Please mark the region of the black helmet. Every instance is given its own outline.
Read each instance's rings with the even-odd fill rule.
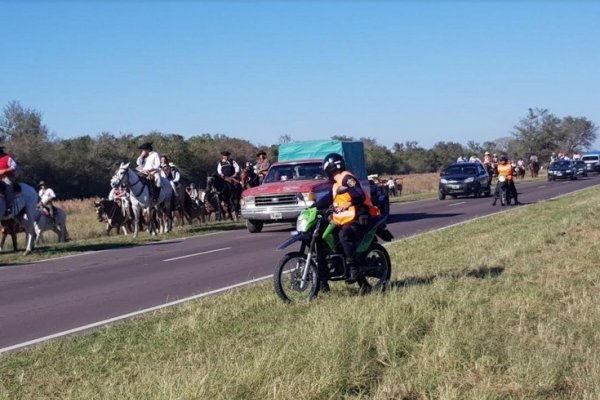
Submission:
[[[503,155],[500,156],[499,161],[502,162],[508,162],[508,158],[507,156],[503,154]]]
[[[326,173],[330,180],[335,174],[335,173],[346,170],[345,162],[343,157],[339,154],[335,153],[329,153],[324,159],[322,168]]]

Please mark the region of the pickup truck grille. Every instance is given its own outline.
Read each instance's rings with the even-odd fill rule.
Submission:
[[[283,194],[260,196],[255,197],[255,206],[267,206],[290,205],[296,205],[298,202],[297,195],[294,193],[290,194]]]

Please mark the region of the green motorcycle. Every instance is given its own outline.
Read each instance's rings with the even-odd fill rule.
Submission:
[[[277,295],[286,302],[294,302],[310,300],[314,299],[320,291],[329,289],[328,281],[336,281],[348,279],[349,271],[335,231],[335,225],[329,222],[328,217],[333,210],[320,211],[315,208],[307,208],[298,216],[296,230],[292,232],[292,236],[280,245],[277,249],[282,250],[295,243],[300,242],[300,250],[285,254],[278,263],[274,273],[274,285]],[[390,257],[386,249],[378,242],[377,237],[385,241],[391,241],[394,237],[384,225],[388,215],[382,215],[371,219],[366,229],[366,233],[358,246],[353,259],[355,265],[359,268],[361,277],[358,281],[361,291],[374,290],[384,291],[389,283],[391,272],[391,264]]]

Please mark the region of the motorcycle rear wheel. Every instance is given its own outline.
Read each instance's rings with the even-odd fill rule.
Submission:
[[[306,266],[306,254],[299,252],[292,252],[286,254],[278,263],[275,270],[273,278],[274,288],[277,295],[284,301],[289,303],[293,303],[312,300],[316,297],[319,290],[319,286],[318,273],[314,263],[311,263],[308,273],[304,288],[301,288],[302,277]]]
[[[385,291],[389,283],[391,275],[391,261],[388,251],[380,244],[375,242],[370,245],[364,256],[364,264],[362,268],[365,280],[371,286],[373,290]]]

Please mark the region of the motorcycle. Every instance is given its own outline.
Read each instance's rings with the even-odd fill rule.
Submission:
[[[510,189],[509,181],[505,175],[499,175],[495,190],[496,192],[496,198],[499,197],[501,206],[510,205],[512,198],[512,193]]]
[[[329,288],[328,281],[346,280],[349,276],[349,270],[335,231],[335,225],[329,222],[328,218],[333,210],[320,211],[315,208],[307,208],[301,212],[297,219],[296,230],[292,232],[292,236],[281,244],[277,249],[282,250],[295,243],[300,242],[300,250],[285,254],[278,263],[275,269],[273,278],[275,291],[282,300],[288,302],[309,301],[315,298],[320,290],[325,290]],[[390,241],[394,238],[384,225],[388,215],[381,215],[370,220],[366,229],[366,233],[358,246],[353,259],[354,265],[358,266],[361,277],[358,282],[361,292],[372,290],[384,291],[388,285],[391,274],[391,261],[387,250],[378,242],[377,237],[385,241]]]

